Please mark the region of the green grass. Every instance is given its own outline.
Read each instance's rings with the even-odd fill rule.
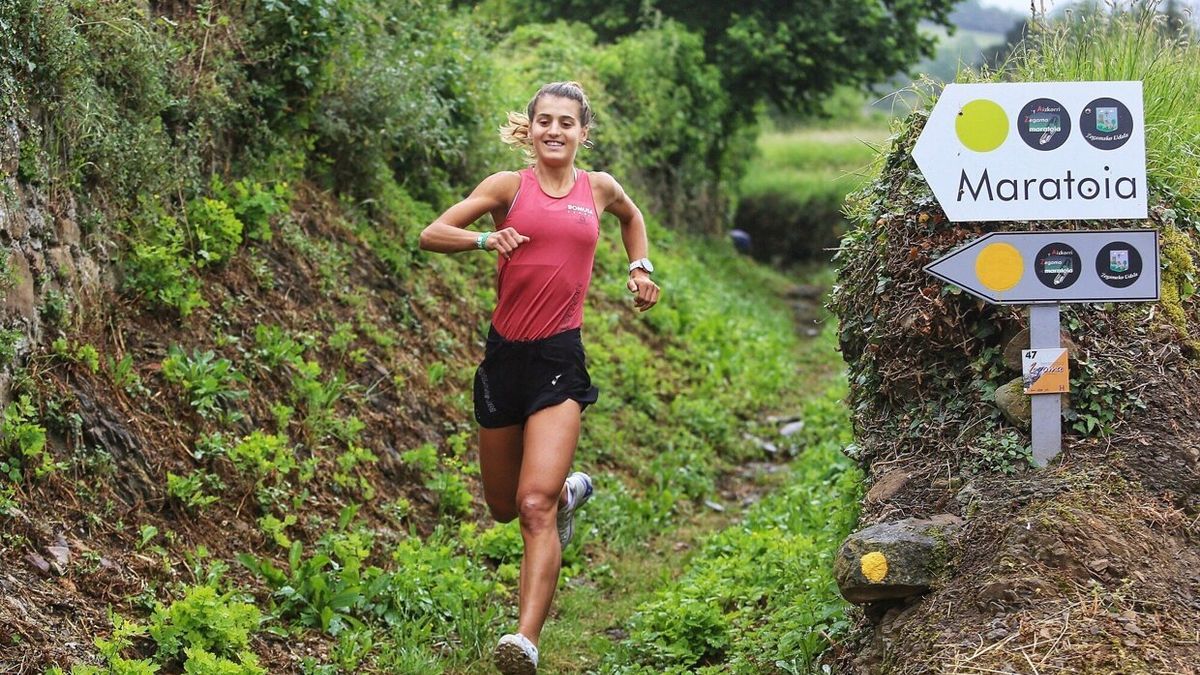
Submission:
[[[834,247],[846,227],[841,211],[846,195],[862,186],[888,134],[883,121],[875,124],[864,123],[842,128],[806,128],[784,132],[778,131],[763,133],[758,142],[758,155],[740,184],[741,199],[735,219],[736,226],[750,233],[754,240],[755,254],[761,259],[780,258],[785,264],[799,260],[829,260],[830,254],[825,250]]]
[[[849,629],[842,600],[832,576],[832,562],[838,546],[855,525],[862,473],[840,451],[851,439],[849,417],[841,402],[846,390],[844,379],[808,403],[803,411],[806,422],[801,455],[793,463],[790,475],[747,513],[742,522],[711,537],[678,578],[641,603],[631,621],[631,637],[605,659],[604,672],[760,672],[777,669],[787,672],[808,672],[831,638]]]
[[[788,169],[799,172],[826,169],[842,172],[853,172],[868,168],[887,136],[887,126],[873,125],[799,130],[787,132],[766,132],[759,137],[757,144],[759,154],[752,168],[754,174],[764,174],[780,169]]]

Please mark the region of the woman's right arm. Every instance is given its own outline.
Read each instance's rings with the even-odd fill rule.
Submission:
[[[515,195],[520,184],[520,176],[514,172],[500,172],[490,176],[480,183],[468,197],[452,206],[423,230],[420,236],[419,245],[421,249],[441,253],[452,253],[476,249],[481,234],[464,229],[487,213],[507,209]],[[485,241],[485,248],[498,251],[507,256],[520,245],[530,240],[510,227],[489,234]]]

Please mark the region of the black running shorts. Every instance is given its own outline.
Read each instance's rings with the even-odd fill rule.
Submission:
[[[476,421],[484,428],[497,428],[524,423],[529,416],[542,409],[559,404],[569,399],[577,401],[584,408],[598,400],[598,389],[593,386],[585,366],[585,355],[578,327],[544,339],[527,341],[510,341],[501,337],[493,325],[487,339],[484,359],[476,372],[474,382],[474,404]]]

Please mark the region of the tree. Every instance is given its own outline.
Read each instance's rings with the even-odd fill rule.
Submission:
[[[735,4],[720,0],[549,0],[538,3],[493,0],[493,5],[501,3],[514,21],[568,19],[589,23],[602,39],[614,39],[670,17],[703,36],[706,59],[720,69],[724,87],[733,100],[735,114],[744,119],[751,117],[758,102],[768,101],[781,108],[811,111],[839,84],[865,86],[884,80],[923,57],[932,55],[936,37],[919,33],[918,26],[923,20],[949,26],[948,15],[956,0],[840,0],[836,2],[785,2],[781,0],[744,0]]]

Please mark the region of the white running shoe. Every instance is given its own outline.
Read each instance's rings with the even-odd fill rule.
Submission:
[[[504,675],[536,675],[538,660],[538,649],[524,635],[517,633],[504,635],[500,640],[494,651],[494,657],[497,668]]]
[[[567,497],[567,504],[559,509],[557,516],[557,527],[561,545],[564,550],[574,536],[574,514],[593,494],[593,484],[590,476],[582,472],[576,472],[568,476],[565,482]]]

